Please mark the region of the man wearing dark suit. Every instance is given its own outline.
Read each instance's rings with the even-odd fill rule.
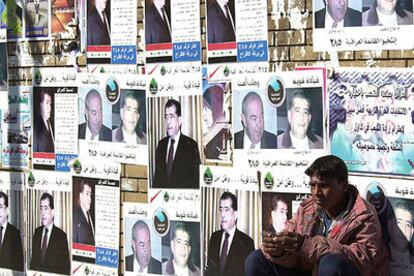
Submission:
[[[126,256],[125,267],[126,271],[134,272],[134,274],[140,273],[147,274],[161,274],[161,263],[157,260],[151,256],[151,244],[150,231],[146,223],[142,220],[138,220],[132,227],[132,238],[131,245],[133,254]]]
[[[79,139],[95,140],[104,141],[111,141],[112,137],[112,131],[107,127],[103,124],[103,120],[102,101],[101,96],[97,90],[91,89],[88,93],[85,99],[85,114],[86,122],[79,125]]]
[[[220,221],[221,229],[213,233],[210,239],[208,250],[207,263],[205,271],[205,275],[209,276],[220,275],[245,275],[244,264],[246,258],[254,249],[254,242],[248,235],[238,230],[236,225],[238,216],[237,205],[237,197],[233,194],[229,192],[224,192],[220,198],[219,211],[220,209]]]
[[[35,108],[35,114],[33,140],[33,152],[54,152],[54,140],[53,127],[50,120],[51,115],[52,111],[52,96],[49,91],[41,90],[39,94],[39,98],[40,100]]]
[[[341,27],[362,26],[362,16],[361,12],[348,7],[348,0],[339,1],[335,0],[324,0],[325,4],[325,8],[322,9],[315,12],[314,16],[315,18],[315,28],[332,28]]]
[[[277,137],[273,134],[264,130],[264,119],[263,104],[261,99],[259,95],[255,92],[249,92],[244,98],[242,102],[242,110],[241,119],[244,129],[236,133],[235,134],[235,149],[273,149],[277,148]]]
[[[208,43],[216,43],[229,42],[236,41],[235,30],[234,4],[233,0],[207,0],[207,23]]]
[[[54,203],[52,195],[45,193],[40,197],[40,213],[42,226],[35,229],[32,241],[32,253],[30,265],[30,269],[39,271],[70,275],[70,262],[67,237],[65,232],[54,225]]]
[[[171,24],[167,13],[165,7],[165,0],[146,0],[147,4],[145,14],[145,40],[146,44],[161,43],[171,43]]]
[[[110,34],[110,15],[106,5],[108,0],[94,0],[95,4],[88,10],[87,27],[87,39],[88,45],[111,45]]]
[[[200,156],[197,142],[181,133],[181,126],[182,122],[181,113],[181,106],[179,102],[173,99],[169,99],[166,104],[164,117],[167,137],[160,140],[156,150],[155,163],[155,170],[152,188],[184,188],[197,189],[199,186],[199,174]]]
[[[4,192],[0,192],[0,268],[4,268],[13,270],[24,271],[24,266],[23,251],[21,237],[19,230],[13,225],[8,222],[8,196]]]
[[[95,245],[94,232],[94,221],[90,212],[91,205],[92,201],[92,189],[91,185],[83,179],[81,179],[80,182],[79,203],[73,205],[73,242],[83,244]]]

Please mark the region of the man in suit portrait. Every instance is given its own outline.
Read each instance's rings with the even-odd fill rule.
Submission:
[[[235,36],[236,26],[234,4],[234,0],[207,0],[207,23],[208,43],[214,43],[231,42],[236,41],[236,34]]]
[[[362,16],[361,12],[348,7],[348,0],[340,0],[342,1],[334,0],[324,0],[325,8],[316,11],[314,15],[315,19],[315,28],[334,28],[341,27],[362,26]]]
[[[151,256],[151,242],[150,231],[148,226],[143,220],[139,220],[135,222],[132,228],[132,240],[131,244],[133,254],[126,256],[126,262],[125,267],[126,271],[134,272],[134,274],[140,273],[147,274],[161,274],[161,263],[157,260]]]
[[[92,185],[85,180],[86,179],[81,179],[80,182],[78,202],[77,204],[73,203],[73,243],[87,244],[91,245],[95,245],[94,232],[95,234],[94,221],[90,211],[91,207],[93,193],[92,192]]]
[[[237,197],[233,194],[226,191],[221,195],[219,204],[220,218],[220,223],[221,229],[213,233],[209,242],[206,271],[205,272],[206,276],[223,275],[245,275],[244,264],[246,258],[254,249],[254,242],[249,236],[237,229],[238,210]]]
[[[107,0],[90,0],[88,4],[87,29],[87,45],[111,45],[110,32],[111,34],[110,27],[111,27],[110,22],[111,18],[110,13],[110,9],[107,4]]]
[[[166,43],[171,43],[171,21],[166,9],[166,0],[146,0],[145,21],[145,44]]]
[[[288,107],[287,117],[289,124],[287,129],[281,134],[277,136],[278,149],[323,149],[323,138],[315,133],[309,128],[312,118],[312,102],[310,97],[303,90],[297,89],[288,97],[287,107]]]
[[[22,243],[20,232],[16,227],[8,222],[8,216],[9,212],[8,203],[8,197],[5,193],[1,191],[0,194],[0,268],[4,268],[13,270],[24,271],[24,263]]]
[[[39,271],[70,275],[70,262],[67,236],[64,231],[54,225],[54,201],[53,196],[46,192],[42,194],[40,201],[40,213],[42,226],[35,229],[32,241],[32,253],[30,265],[30,269]]]
[[[162,264],[162,275],[180,275],[197,276],[201,275],[200,268],[195,265],[192,261],[191,257],[192,243],[192,235],[190,229],[182,222],[178,222],[172,232],[171,245],[172,256],[168,260]]]
[[[121,96],[120,107],[120,113],[121,121],[121,125],[112,131],[112,142],[123,142],[129,144],[146,144],[146,134],[140,130],[137,126],[141,116],[140,114],[142,105],[140,103],[134,91],[128,90]]]
[[[243,98],[242,105],[241,121],[244,129],[236,133],[235,134],[235,149],[273,149],[277,148],[277,139],[276,135],[266,131],[264,127],[264,120],[263,103],[260,96],[255,92],[250,92]]]
[[[54,152],[54,142],[53,119],[51,119],[52,110],[53,94],[49,91],[42,89],[38,94],[35,101],[35,106],[34,110],[35,118],[33,124],[34,131],[33,136],[33,152]]]
[[[103,123],[103,118],[102,101],[100,93],[96,89],[91,89],[86,96],[85,101],[85,116],[86,122],[79,125],[79,139],[95,140],[104,141],[111,141],[112,135],[112,131],[107,127]]]
[[[167,136],[159,141],[156,151],[155,162],[155,170],[152,188],[181,188],[198,189],[199,185],[199,174],[200,156],[197,142],[181,133],[182,118],[181,115],[181,104],[177,101],[173,99],[169,99],[165,106],[164,120]]]

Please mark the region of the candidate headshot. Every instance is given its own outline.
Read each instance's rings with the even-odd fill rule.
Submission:
[[[170,15],[169,0],[145,0],[145,44],[166,43],[171,43],[171,24]]]
[[[111,25],[110,4],[110,0],[87,0],[88,5],[87,16],[87,45],[111,45],[111,41],[110,37],[111,33]]]
[[[324,145],[323,138],[312,131],[311,127],[313,112],[312,111],[313,106],[312,104],[311,91],[305,91],[301,89],[295,89],[288,94],[287,103],[287,115],[288,125],[282,134],[277,136],[277,140],[278,148],[283,149],[322,149]]]
[[[362,26],[361,3],[357,1],[351,0],[350,3],[354,4],[354,8],[349,7],[349,0],[323,0],[323,8],[318,10],[314,13],[315,23],[314,28],[338,28],[343,27]],[[356,6],[359,9],[355,9]]]
[[[34,93],[34,113],[35,115],[33,123],[33,152],[54,152],[55,148],[54,141],[54,125],[52,116],[53,112],[53,108],[54,94],[46,88],[39,88],[41,89],[38,93]]]
[[[232,0],[207,0],[207,25],[208,43],[216,43],[231,42],[236,41],[236,27],[234,1]]]
[[[86,244],[91,245],[95,245],[95,228],[93,207],[94,191],[94,184],[89,181],[91,180],[80,179],[77,185],[74,182],[74,187],[73,220],[73,243]]]
[[[403,8],[405,0],[372,0],[372,4],[369,9],[363,12],[362,17],[362,26],[384,26],[407,25],[413,25],[413,13]]]
[[[281,195],[276,195],[272,197],[271,202],[271,209],[270,207],[268,218],[269,218],[267,227],[267,231],[270,232],[275,233],[279,233],[285,230],[287,221],[288,219],[289,205],[287,200]]]
[[[237,197],[232,193],[227,191],[222,193],[219,202],[220,230],[213,233],[210,237],[205,275],[209,276],[218,275],[245,275],[244,266],[245,259],[254,249],[254,240],[244,233],[237,229],[238,211],[238,204]]]
[[[24,271],[24,263],[22,243],[20,231],[13,225],[8,222],[9,210],[9,203],[8,196],[4,192],[0,191],[0,255],[0,268],[4,268],[13,270]]]
[[[54,224],[55,211],[54,210],[54,199],[52,195],[46,192],[42,194],[40,201],[40,213],[41,225],[35,229],[32,240],[32,254],[30,262],[30,269],[39,271],[70,275],[70,261],[67,236],[65,232],[56,226]]]
[[[177,222],[173,228],[171,238],[170,244],[172,253],[170,257],[167,261],[162,264],[162,275],[182,275],[197,276],[201,275],[200,267],[196,266],[192,258],[193,255],[191,251],[195,249],[195,244],[197,241],[193,239],[192,232],[185,222]]]
[[[150,274],[161,274],[161,262],[151,256],[151,241],[150,230],[147,224],[143,220],[139,220],[135,222],[132,228],[132,236],[131,245],[133,254],[126,256],[125,267],[126,271],[137,273]]]
[[[122,92],[120,102],[120,124],[117,128],[112,131],[112,142],[121,142],[136,145],[141,144],[145,145],[147,142],[147,138],[145,132],[140,129],[139,125],[140,119],[145,120],[145,98],[143,97],[138,98],[138,95],[136,95],[136,91],[128,90]]]
[[[197,189],[199,186],[199,175],[200,155],[197,142],[192,139],[181,132],[182,121],[181,106],[180,102],[174,99],[170,99],[165,103],[164,114],[164,125],[167,136],[160,140],[156,149],[155,164],[155,172],[153,178],[153,188],[182,188]]]
[[[78,133],[80,139],[84,139],[94,141],[111,141],[112,137],[112,131],[107,127],[103,123],[103,112],[102,99],[100,94],[96,89],[91,89],[87,94],[85,100],[85,116],[86,122],[79,125]]]
[[[265,116],[263,107],[263,103],[260,95],[253,91],[248,93],[247,93],[243,99],[242,104],[241,119],[243,130],[235,133],[235,149],[273,149],[277,148],[277,136],[265,130]]]

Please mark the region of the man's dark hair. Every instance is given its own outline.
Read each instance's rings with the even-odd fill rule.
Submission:
[[[3,198],[4,199],[4,203],[5,207],[8,207],[8,197],[4,192],[0,191],[0,198]]]
[[[43,89],[38,93],[40,93],[39,98],[39,103],[43,102],[45,98],[45,95],[48,95],[51,99],[52,97],[52,93],[49,91],[47,91]]]
[[[46,192],[44,193],[43,193],[40,199],[40,201],[43,201],[47,199],[49,200],[49,207],[52,209],[54,209],[54,200],[52,195]]]
[[[226,191],[221,195],[220,200],[220,201],[228,199],[230,199],[232,203],[231,207],[232,207],[235,212],[236,210],[237,212],[238,208],[237,198],[233,193]]]
[[[82,193],[84,190],[85,185],[92,189],[91,183],[90,185],[85,179],[81,179],[80,182],[80,189],[79,193]]]
[[[279,195],[276,195],[272,197],[271,206],[272,206],[272,210],[276,210],[277,206],[277,204],[279,201],[285,203],[288,207],[288,203],[287,200],[283,197]]]
[[[120,104],[121,102],[120,108],[123,108],[125,105],[128,98],[136,101],[138,105],[138,114],[140,110],[140,102],[136,96],[134,91],[129,90],[122,94]]]
[[[165,107],[165,109],[169,107],[175,106],[176,110],[176,113],[178,117],[181,117],[181,106],[180,102],[176,101],[178,100],[173,99],[169,99],[166,104]]]
[[[396,209],[402,209],[410,213],[412,218],[411,221],[412,225],[414,222],[414,217],[413,210],[412,212],[414,205],[409,202],[405,200],[396,200],[394,204],[394,214]]]
[[[302,99],[306,100],[309,104],[309,110],[310,112],[312,108],[312,104],[311,99],[308,95],[308,94],[304,92],[304,91],[300,89],[295,89],[292,94],[288,97],[288,103],[287,101],[288,109],[289,110],[293,107],[293,103],[294,99]]]
[[[132,228],[132,240],[135,240],[136,239],[135,235],[136,231],[138,228],[141,229],[147,229],[149,233],[150,231],[148,226],[143,220],[140,220],[136,221]]]
[[[305,174],[311,177],[315,174],[318,179],[335,179],[339,183],[344,183],[344,182],[348,183],[348,171],[346,165],[343,160],[333,155],[329,155],[318,158],[314,161],[309,168],[306,169]]]
[[[171,240],[173,240],[176,236],[177,229],[178,230],[180,230],[188,234],[189,238],[189,242],[191,247],[192,241],[192,237],[190,229],[188,228],[186,224],[182,222],[178,222],[175,226],[174,231],[172,231],[172,235]]]

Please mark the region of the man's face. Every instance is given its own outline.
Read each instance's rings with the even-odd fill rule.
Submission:
[[[135,234],[135,240],[132,241],[132,246],[134,254],[135,252],[135,257],[139,264],[142,268],[146,268],[148,265],[150,260],[151,254],[151,245],[150,234],[148,228],[143,227],[142,229],[138,227]]]
[[[51,115],[51,105],[52,101],[51,96],[47,95],[49,94],[44,94],[43,101],[41,101],[40,106],[40,111],[42,119],[45,121],[49,120]]]
[[[375,193],[370,197],[369,201],[375,208],[377,212],[381,211],[382,208],[384,204],[385,198],[384,194],[380,193]]]
[[[42,226],[48,227],[53,221],[54,216],[54,212],[52,208],[51,210],[49,199],[45,198],[47,199],[41,200],[40,205],[40,210],[41,220]]]
[[[171,244],[172,251],[174,256],[174,260],[176,264],[177,264],[181,267],[186,267],[191,251],[191,246],[189,237],[188,233],[179,229],[177,229],[175,234],[175,238],[173,240]]]
[[[5,222],[6,223],[8,216],[8,207],[6,207],[4,203],[5,203],[5,199],[2,197],[0,197],[0,223],[2,226]]]
[[[380,11],[385,14],[390,15],[394,13],[396,4],[397,4],[397,0],[377,0],[377,6]]]
[[[172,138],[173,137],[179,132],[181,125],[182,121],[181,120],[181,116],[177,116],[176,112],[176,108],[173,104],[172,106],[168,107],[165,108],[165,115],[164,113],[166,131],[168,136],[168,137]]]
[[[125,104],[123,108],[121,108],[121,118],[123,123],[123,127],[124,131],[131,135],[135,133],[135,130],[140,117],[139,108],[137,100],[130,98],[126,98]]]
[[[320,179],[314,174],[310,179],[310,183],[311,193],[318,207],[327,211],[327,212],[332,214],[340,204],[343,198],[346,194],[347,187],[348,183],[339,183],[334,179]]]
[[[278,200],[276,209],[272,211],[271,216],[272,214],[272,224],[276,226],[275,228],[277,228],[276,230],[282,229],[285,227],[287,219],[288,208],[287,204],[282,201],[279,201]]]
[[[98,96],[92,96],[87,104],[86,109],[86,117],[89,129],[94,136],[98,135],[99,132],[102,125],[102,119],[103,121],[102,112],[102,105],[101,98]]]
[[[229,199],[224,199],[220,201],[219,212],[220,210],[220,221],[221,229],[224,231],[228,231],[232,229],[235,225],[237,220],[238,212],[233,209],[232,206],[232,200],[228,198]]]
[[[291,129],[291,131],[295,137],[299,139],[303,139],[306,137],[307,131],[311,121],[310,104],[306,99],[298,98],[294,98],[292,102],[292,107],[288,111],[288,119]]]
[[[91,204],[92,190],[90,186],[86,185],[85,184],[82,193],[81,191],[79,198],[80,196],[80,204],[83,210],[84,209],[85,211],[89,211],[90,209]]]
[[[103,11],[106,7],[107,0],[95,0],[95,5],[97,10],[99,11]]]
[[[253,144],[259,143],[263,134],[264,126],[264,121],[263,106],[261,100],[257,99],[258,98],[254,98],[248,102],[246,108],[246,114],[242,113],[241,118],[247,135]]]
[[[413,236],[414,231],[413,222],[413,216],[410,211],[400,208],[396,208],[394,211],[398,226],[401,231],[404,235],[407,241],[410,242]]]
[[[328,12],[334,20],[336,22],[337,22],[341,21],[344,17],[348,7],[348,0],[327,0],[326,3]]]

